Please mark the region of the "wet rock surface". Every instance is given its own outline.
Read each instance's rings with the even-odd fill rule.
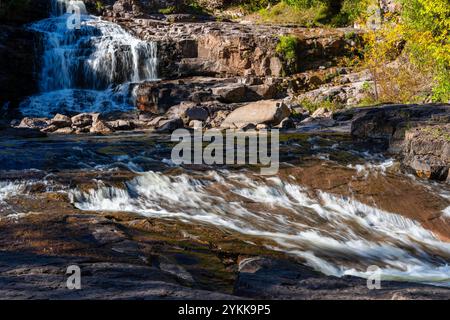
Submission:
[[[434,288],[419,285],[413,286],[408,284],[391,282],[383,282],[380,289],[368,289],[367,280],[354,277],[333,278],[319,274],[306,267],[288,261],[261,257],[246,259],[239,264],[239,274],[235,284],[235,293],[242,296],[260,299],[280,299],[303,300],[311,299],[354,300],[369,300],[374,299],[393,300],[428,299],[447,299],[449,294],[448,289]]]
[[[448,169],[450,165],[450,158],[448,152],[448,141],[449,129],[448,124],[450,117],[450,105],[389,105],[375,108],[359,109],[353,109],[340,113],[336,113],[333,117],[338,120],[351,120],[352,125],[351,130],[352,136],[358,139],[364,139],[378,142],[384,144],[391,153],[398,153],[403,160],[403,164],[414,171],[420,176],[438,180],[446,180],[448,175]]]
[[[366,280],[350,277],[338,278],[325,276],[280,253],[245,243],[236,236],[211,227],[190,225],[172,221],[146,218],[124,213],[81,213],[65,202],[63,197],[53,197],[36,194],[50,206],[44,211],[36,210],[18,219],[13,217],[2,217],[0,224],[2,250],[0,254],[0,292],[4,299],[235,299],[239,298],[262,299],[448,299],[450,293],[449,289],[405,283],[383,282],[381,290],[368,290]],[[71,290],[67,288],[67,267],[77,265],[81,271],[81,290]],[[21,202],[22,210],[31,209],[36,204]]]
[[[448,180],[450,164],[450,124],[444,125],[434,125],[411,129],[406,132],[404,145],[402,153],[404,157],[404,164],[414,170],[420,176],[431,179],[444,181]]]

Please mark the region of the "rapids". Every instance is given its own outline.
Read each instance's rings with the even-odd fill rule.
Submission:
[[[251,245],[255,241],[273,250],[284,252],[303,261],[308,265],[328,275],[340,276],[351,275],[366,277],[368,267],[375,265],[381,269],[382,279],[429,283],[442,286],[450,286],[450,244],[440,236],[448,234],[450,200],[447,195],[449,191],[445,185],[421,181],[398,172],[395,161],[377,154],[359,152],[338,137],[327,136],[313,140],[302,138],[299,145],[290,141],[281,144],[281,169],[275,176],[261,176],[254,167],[240,168],[222,166],[180,167],[170,161],[171,144],[168,137],[144,134],[107,137],[51,137],[27,142],[20,140],[0,143],[0,161],[2,165],[0,189],[1,214],[24,215],[22,208],[9,202],[16,197],[33,197],[35,191],[44,192],[55,191],[68,196],[73,206],[83,211],[111,211],[130,212],[147,217],[175,220],[222,229],[241,237]],[[340,155],[346,153],[355,156],[351,161],[327,160],[336,158],[336,152]]]

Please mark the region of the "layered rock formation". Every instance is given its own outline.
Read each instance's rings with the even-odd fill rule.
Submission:
[[[440,180],[445,180],[450,181],[449,168],[450,170],[450,126],[448,123],[443,125],[433,125],[411,129],[406,132],[404,144],[402,152],[404,156],[404,164],[414,170],[419,176],[431,179]]]
[[[338,120],[352,120],[351,135],[357,139],[366,139],[384,144],[391,153],[399,154],[403,159],[403,164],[414,171],[420,176],[438,180],[447,180],[450,164],[450,157],[448,139],[450,132],[448,124],[450,120],[450,105],[389,105],[389,106],[361,109],[351,109],[344,112],[336,113],[333,117]]]
[[[297,70],[305,70],[318,67],[325,61],[329,63],[340,57],[353,54],[353,40],[345,36],[352,30],[342,29],[331,30],[259,25],[249,25],[237,23],[217,22],[187,23],[172,23],[150,19],[117,19],[111,18],[141,39],[158,42],[158,52],[160,77],[167,78],[201,75],[230,76],[248,76],[246,75],[280,77]],[[291,61],[285,57],[283,53],[276,50],[279,38],[288,35],[295,35],[298,39],[298,61]]]

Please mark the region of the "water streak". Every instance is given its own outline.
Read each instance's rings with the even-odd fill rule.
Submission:
[[[70,195],[75,207],[84,210],[121,211],[135,212],[146,216],[176,219],[192,223],[204,223],[224,228],[249,236],[262,238],[268,247],[301,257],[312,267],[327,274],[338,276],[350,274],[364,277],[368,266],[377,264],[382,270],[384,279],[390,279],[450,285],[450,244],[442,242],[432,233],[413,220],[366,205],[349,198],[343,198],[323,192],[312,195],[309,191],[294,181],[284,181],[279,178],[263,178],[248,174],[236,174],[229,172],[211,172],[201,174],[170,176],[154,172],[147,172],[127,183],[126,190],[102,185],[87,192],[73,190]]]

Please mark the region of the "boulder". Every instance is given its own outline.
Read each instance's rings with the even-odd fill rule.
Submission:
[[[436,105],[431,104],[427,105],[387,105],[370,108],[354,108],[333,114],[333,118],[340,121],[347,120],[351,120],[351,133],[354,138],[361,139],[369,139],[383,141],[389,146],[394,145],[397,141],[402,141],[405,137],[405,128],[420,126],[426,122],[445,122],[449,120],[447,118],[450,114],[450,105]],[[397,147],[397,150],[402,149]],[[397,134],[396,132],[402,130]]]
[[[148,124],[149,126],[153,127],[157,127],[160,121],[164,120],[168,120],[165,117],[161,116],[157,116],[157,117],[151,120]]]
[[[201,107],[194,106],[189,108],[185,111],[185,116],[190,120],[206,121],[209,116],[208,112],[205,108]]]
[[[450,124],[438,125],[415,128],[408,130],[405,135],[405,139],[402,152],[404,158],[402,163],[416,172],[418,176],[430,179],[444,181],[448,178],[450,165]]]
[[[189,122],[189,127],[195,129],[201,129],[203,126],[203,122],[198,120],[193,120]]]
[[[223,128],[240,128],[251,122],[256,125],[260,124],[277,125],[285,118],[290,115],[290,110],[282,101],[274,100],[263,100],[251,103],[237,109],[230,113],[220,126]]]
[[[241,84],[231,84],[226,86],[218,87],[212,89],[212,93],[216,96],[217,96],[218,100],[223,102],[230,103],[234,103],[246,101],[246,86]]]
[[[158,125],[157,132],[162,133],[170,133],[177,129],[182,128],[183,128],[184,124],[183,120],[180,118],[173,118],[175,119],[163,120],[158,123]]]
[[[74,133],[74,129],[70,127],[63,127],[65,128],[60,128],[53,132],[55,134],[70,134]]]
[[[108,126],[114,130],[125,131],[134,129],[135,126],[133,122],[126,120],[120,119],[114,121],[108,122]]]
[[[90,129],[90,133],[101,134],[109,134],[113,132],[114,130],[107,124],[104,121],[100,120],[95,121]]]
[[[276,97],[278,93],[277,85],[273,84],[259,84],[261,85],[256,85],[248,86],[247,89],[247,94],[248,98],[253,100],[266,99],[272,99]]]
[[[316,118],[329,117],[332,115],[332,111],[331,113],[327,108],[323,107],[321,107],[316,110],[315,110],[311,116],[312,118]]]
[[[40,130],[43,132],[47,133],[51,133],[57,130],[58,128],[58,127],[52,124]]]
[[[56,114],[52,120],[51,119],[50,124],[55,126],[58,128],[70,127],[72,124],[71,118],[65,115],[60,114]]]
[[[24,128],[39,129],[43,129],[47,127],[49,123],[47,118],[32,118],[26,117],[22,119],[18,127],[19,128]]]
[[[83,128],[92,125],[93,121],[93,115],[88,113],[82,113],[72,117],[71,120],[73,126],[79,128]]]

